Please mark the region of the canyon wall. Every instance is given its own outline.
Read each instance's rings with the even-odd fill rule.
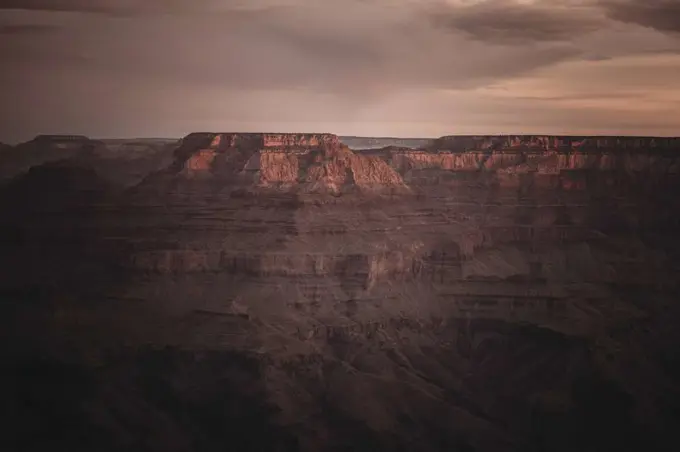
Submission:
[[[482,151],[487,150],[533,149],[541,151],[552,150],[586,150],[590,151],[607,150],[617,152],[634,150],[643,152],[664,150],[674,152],[680,149],[680,138],[674,137],[623,137],[601,136],[592,137],[582,136],[513,135],[493,136],[466,136],[458,135],[441,137],[433,141],[429,148],[435,150],[447,150],[457,152]]]
[[[504,319],[511,316],[568,334],[593,335],[605,325],[628,321],[640,313],[636,308],[613,300],[631,287],[655,287],[657,280],[672,281],[674,276],[667,265],[673,249],[649,245],[645,240],[662,241],[677,224],[678,202],[670,195],[678,184],[678,158],[650,150],[634,153],[611,148],[604,152],[549,149],[562,141],[554,137],[508,138],[503,144],[529,143],[546,149],[478,151],[498,138],[484,137],[467,144],[473,148],[461,152],[395,149],[367,154],[345,148],[332,135],[190,134],[175,151],[175,163],[150,177],[132,191],[121,217],[128,228],[118,236],[134,236],[133,242],[122,242],[122,267],[159,274],[203,274],[245,275],[258,281],[257,285],[288,284],[303,292],[306,304],[365,298],[366,323],[390,310],[388,286],[422,285],[420,294],[448,315],[475,315]],[[458,140],[444,137],[437,145]]]
[[[670,363],[680,341],[677,333],[680,260],[677,139],[558,137],[442,137],[426,149],[351,150],[332,135],[196,133],[179,142],[167,164],[122,193],[109,194],[92,172],[52,166],[36,170],[6,187],[0,200],[5,212],[18,211],[21,215],[1,217],[6,237],[2,288],[7,297],[43,298],[49,308],[38,323],[48,350],[79,343],[88,357],[120,345],[245,354],[257,362],[265,396],[277,408],[276,423],[294,433],[301,450],[329,450],[327,443],[364,432],[381,450],[397,450],[394,443],[409,444],[409,450],[529,450],[536,446],[537,422],[549,423],[551,444],[574,444],[582,450],[591,440],[650,449],[675,438],[667,413],[678,402],[677,370]],[[22,319],[31,318],[34,303],[11,315],[14,338],[26,339],[39,328]],[[40,197],[46,185],[55,185],[50,200]],[[100,187],[83,198],[83,185]],[[601,419],[619,418],[614,429]],[[27,193],[34,193],[31,203],[19,201]]]

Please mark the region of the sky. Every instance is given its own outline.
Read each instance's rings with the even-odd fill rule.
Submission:
[[[194,131],[332,132],[341,135],[428,137],[455,134],[680,135],[680,0],[0,0],[0,141],[12,143],[27,140],[40,133],[82,134],[94,137],[179,137]]]

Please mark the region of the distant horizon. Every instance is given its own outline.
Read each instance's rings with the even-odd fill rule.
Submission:
[[[208,131],[204,132],[192,132],[179,136],[157,136],[153,135],[145,136],[134,135],[130,136],[92,136],[81,133],[38,133],[27,139],[16,141],[0,139],[0,143],[7,145],[14,146],[32,141],[40,136],[82,136],[92,140],[108,141],[117,140],[180,140],[192,133],[212,133],[219,134],[223,133],[264,134],[289,134],[334,135],[340,138],[373,139],[386,140],[433,140],[445,137],[494,137],[511,136],[528,137],[532,136],[594,138],[669,139],[680,138],[680,134],[676,135],[643,135],[621,134],[570,134],[548,133],[506,133],[484,134],[456,133],[433,136],[363,135],[340,134],[331,132],[310,131],[306,132],[280,132],[222,131]]]

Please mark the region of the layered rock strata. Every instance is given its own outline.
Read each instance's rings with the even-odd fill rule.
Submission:
[[[13,247],[14,270],[2,277],[3,288],[19,293],[27,287],[41,287],[54,314],[43,322],[50,347],[62,347],[86,337],[103,349],[124,344],[246,354],[258,364],[267,402],[279,408],[274,422],[296,437],[298,450],[333,450],[328,443],[368,441],[381,450],[514,450],[574,448],[646,447],[651,450],[674,438],[667,412],[678,407],[678,369],[672,365],[675,348],[680,342],[675,326],[677,319],[680,206],[674,194],[680,186],[677,139],[534,137],[442,137],[426,149],[349,150],[334,135],[202,133],[187,135],[175,149],[172,162],[120,196],[105,196],[103,188],[78,206],[51,203],[70,213],[66,218],[37,222],[46,205],[31,206],[12,226],[14,233],[88,249],[73,271],[30,273],[28,264],[39,262],[37,249],[20,265],[28,244]],[[17,182],[6,194],[6,203],[27,188]],[[61,178],[83,180],[85,173],[65,175]],[[58,268],[58,257],[44,253],[45,258]],[[87,282],[77,280],[88,262]],[[85,354],[98,352],[97,346],[83,346]],[[78,193],[79,184],[59,184]],[[29,334],[18,327],[17,338]]]

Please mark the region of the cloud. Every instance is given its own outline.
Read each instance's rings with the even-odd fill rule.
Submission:
[[[18,10],[89,13],[118,17],[123,17],[147,15],[207,13],[265,9],[304,3],[305,0],[213,0],[0,0],[0,10]]]
[[[667,32],[680,33],[680,2],[677,0],[647,0],[643,1],[635,0],[602,0],[600,3],[608,17],[621,22],[639,25],[657,30],[663,32]]]
[[[0,139],[5,133],[30,136],[45,130],[80,131],[86,134],[161,134],[174,129],[179,136],[194,129],[235,129],[318,130],[317,126],[342,133],[417,134],[435,135],[465,130],[477,133],[516,132],[538,125],[567,132],[597,124],[603,128],[636,122],[649,129],[656,120],[668,127],[675,116],[668,114],[676,97],[660,95],[662,85],[669,94],[678,66],[654,55],[680,54],[680,41],[671,34],[621,22],[598,0],[515,0],[458,1],[444,0],[208,0],[166,1],[160,0],[0,1],[0,8],[25,7],[0,10],[0,27],[7,27],[0,40],[0,94],[13,101],[0,104],[0,116],[10,118],[0,125]],[[657,93],[639,101],[642,90]],[[625,58],[646,56],[633,62]]]
[[[604,19],[598,10],[589,5],[580,5],[562,2],[533,2],[529,3],[510,0],[488,0],[468,5],[440,2],[431,7],[428,20],[435,26],[466,34],[480,41],[505,44],[525,44],[535,42],[546,42],[569,41],[575,36],[594,31],[603,26]]]
[[[0,9],[28,10],[75,12],[111,13],[120,10],[128,9],[132,6],[133,2],[125,1],[117,2],[109,0],[90,0],[92,1],[84,0],[0,0]],[[156,1],[151,3],[157,3]]]
[[[558,62],[579,57],[582,51],[572,45],[561,43],[536,43],[529,46],[505,46],[481,42],[433,28],[415,14],[423,10],[403,8],[384,9],[381,4],[354,2],[345,4],[322,2],[309,7],[270,8],[259,12],[243,11],[235,15],[210,15],[134,17],[121,21],[102,16],[59,23],[66,29],[58,38],[8,41],[0,44],[0,59],[8,63],[48,67],[61,64],[101,73],[114,74],[126,80],[160,80],[245,90],[280,89],[336,93],[365,100],[374,100],[396,90],[429,88],[462,89],[483,85],[498,79],[515,77]],[[58,21],[66,21],[68,15],[59,15]]]
[[[529,99],[546,103],[556,110],[570,110],[579,109],[585,112],[606,112],[607,117],[600,118],[598,122],[613,122],[624,113],[630,116],[637,116],[645,112],[652,113],[660,111],[672,112],[680,106],[680,90],[677,85],[677,81],[680,76],[680,54],[659,54],[642,56],[626,57],[600,62],[572,61],[541,70],[523,79],[509,80],[479,89],[479,93],[499,99],[514,101],[521,99]],[[677,116],[672,114],[670,118],[650,117],[648,120],[677,124]]]
[[[5,24],[7,25],[0,24],[0,35],[42,35],[54,33],[60,29],[60,27],[42,24]]]
[[[612,59],[612,57],[607,55],[597,54],[588,54],[590,55],[586,55],[582,58],[586,61],[591,61],[596,62],[603,61],[607,61]]]

